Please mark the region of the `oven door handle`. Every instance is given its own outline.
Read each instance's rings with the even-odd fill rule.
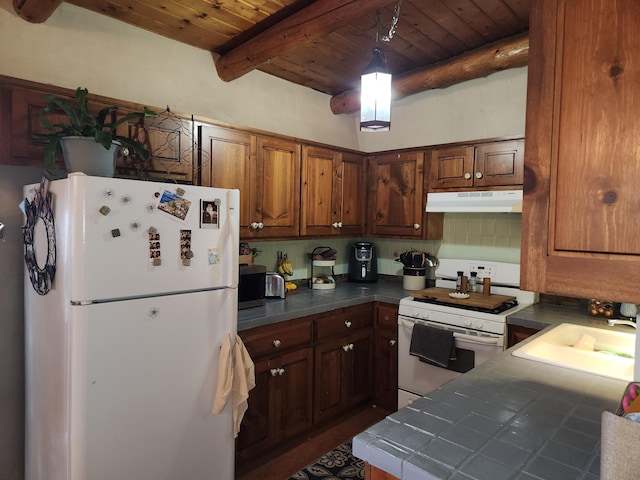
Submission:
[[[498,337],[482,337],[474,336],[456,332],[454,332],[454,338],[463,341],[470,343],[473,343],[487,345],[502,345],[502,340]]]

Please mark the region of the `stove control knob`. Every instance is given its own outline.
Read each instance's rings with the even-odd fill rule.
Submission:
[[[479,330],[483,328],[483,322],[481,321],[475,321],[474,324],[474,328],[478,329]]]
[[[472,323],[470,319],[464,319],[464,326],[468,328],[469,327],[471,327]]]
[[[420,317],[423,319],[428,319],[429,317],[429,312],[425,310],[426,311],[422,311]]]

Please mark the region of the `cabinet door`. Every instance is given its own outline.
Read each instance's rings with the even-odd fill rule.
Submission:
[[[118,128],[118,134],[140,141],[149,151],[151,155],[150,161],[143,161],[134,157],[120,157],[117,162],[116,170],[119,176],[159,180],[170,180],[185,183],[193,183],[197,160],[196,145],[193,136],[192,121],[180,118],[167,112],[158,112],[159,116],[155,118],[140,119],[129,121]],[[131,111],[120,107],[117,112],[118,117],[122,117]]]
[[[298,236],[299,232],[301,156],[299,144],[286,140],[264,137],[259,137],[257,143],[257,153],[254,209],[251,213],[250,222],[250,230],[247,236],[251,238],[282,237]]]
[[[277,361],[278,374],[272,377],[274,399],[273,408],[270,413],[274,419],[274,440],[279,441],[287,439],[311,427],[312,423],[313,381],[313,352],[310,347],[282,355]]]
[[[373,362],[373,331],[368,329],[363,329],[349,336],[347,339],[348,350],[344,352],[346,359],[344,366],[346,370],[344,373],[345,389],[345,407],[349,407],[354,405],[359,404],[372,397],[372,390],[374,369],[372,368]]]
[[[271,421],[271,413],[273,409],[272,396],[270,392],[271,371],[274,367],[270,359],[265,359],[260,361],[255,361],[255,371],[256,387],[250,391],[247,410],[243,418],[236,443],[236,458],[241,461],[250,459],[272,446],[273,440]]]
[[[522,185],[523,181],[524,167],[524,140],[515,140],[478,145],[475,150],[474,186],[480,187],[518,185]]]
[[[341,153],[330,149],[307,146],[302,147],[302,189],[300,235],[328,235],[339,233],[338,224],[342,203],[341,193],[342,185],[342,178],[339,174],[342,158]]]
[[[432,151],[430,156],[429,175],[429,184],[430,188],[472,187],[474,183],[474,148],[471,146],[463,146]]]
[[[640,89],[637,79],[640,75],[640,63],[634,61],[640,48],[636,19],[640,16],[640,4],[634,0],[609,1],[541,0],[532,5],[527,108],[524,197],[522,230],[521,285],[524,289],[579,298],[604,298],[614,301],[640,303],[640,293],[634,280],[640,275],[640,245],[637,222],[640,200],[638,185],[640,174],[637,140],[640,129]]]
[[[374,400],[377,405],[390,410],[397,410],[398,375],[397,326],[398,306],[389,304],[376,304],[376,326],[374,343]]]
[[[342,160],[339,167],[338,176],[342,181],[339,183],[334,184],[334,188],[339,187],[339,192],[335,194],[341,198],[341,206],[338,219],[339,225],[339,233],[345,236],[356,237],[363,236],[365,232],[366,216],[366,177],[364,156],[346,152],[342,154]]]
[[[347,337],[339,337],[319,343],[314,349],[314,424],[339,413],[343,410],[345,404],[344,393],[344,373],[346,369],[344,364],[346,360],[344,353],[348,346]]]
[[[246,237],[250,230],[250,218],[254,210],[255,194],[253,186],[255,182],[255,159],[256,137],[248,133],[201,124],[198,128],[201,151],[199,163],[200,175],[200,181],[203,186],[236,189],[240,190],[240,237]]]
[[[423,233],[422,229],[423,213],[426,199],[423,194],[423,181],[424,156],[423,152],[408,152],[400,154],[391,154],[372,157],[369,166],[369,234],[374,235],[385,235],[418,238],[422,238]]]

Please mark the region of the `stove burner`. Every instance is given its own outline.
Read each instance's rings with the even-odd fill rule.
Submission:
[[[469,305],[459,304],[454,304],[445,301],[441,301],[431,298],[424,298],[414,297],[413,300],[418,302],[434,304],[455,308],[491,314],[499,314],[518,305],[518,301],[516,299],[502,303],[502,304],[495,308],[486,308]]]

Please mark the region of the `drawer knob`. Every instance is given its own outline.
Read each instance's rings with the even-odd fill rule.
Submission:
[[[467,172],[467,173],[464,174],[464,179],[468,180],[472,178],[472,175],[471,174]]]
[[[270,373],[272,376],[273,377],[277,376],[279,372],[278,373],[278,369],[274,369],[276,368],[270,370]]]
[[[481,172],[476,172],[475,177],[478,179],[482,179],[483,177],[483,173]]]
[[[281,341],[277,339],[273,341],[273,345],[275,348],[279,348],[281,345]]]
[[[281,376],[285,373],[285,370],[283,368],[279,368],[278,371],[278,375]]]
[[[352,323],[351,321],[346,321],[344,322],[346,327],[349,328],[351,327]]]
[[[390,340],[389,343],[392,347],[393,346],[396,344],[396,341],[394,340]]]

